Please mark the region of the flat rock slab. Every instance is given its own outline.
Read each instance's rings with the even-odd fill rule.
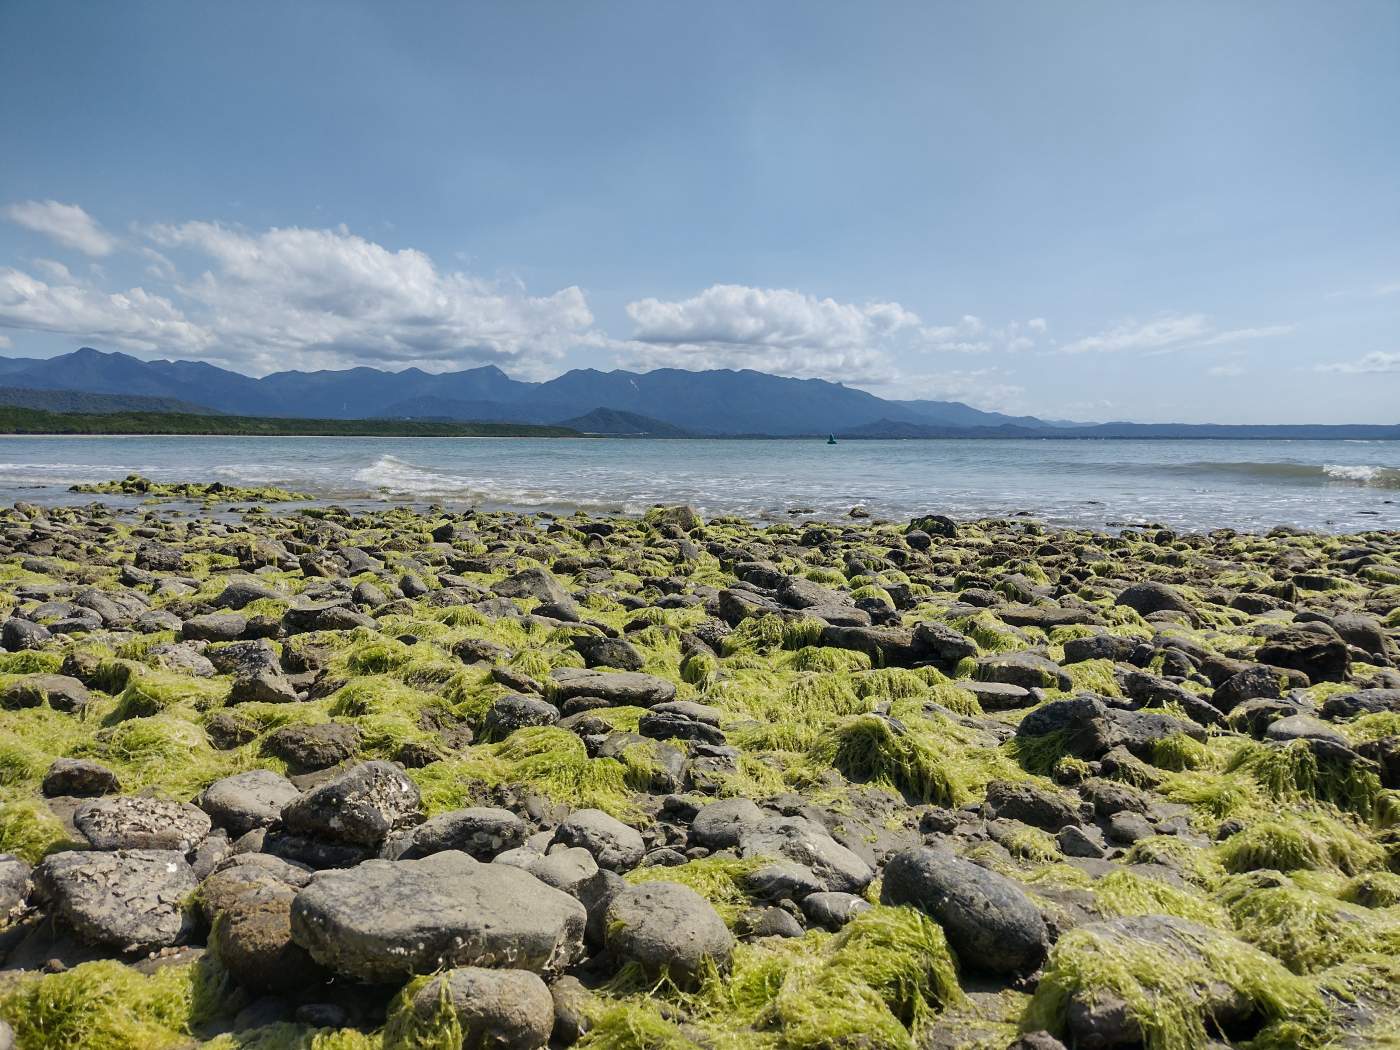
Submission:
[[[320,872],[294,899],[291,912],[292,937],[319,962],[336,972],[371,983],[387,983],[456,966],[511,967],[546,973],[563,970],[580,956],[587,914],[582,904],[519,868],[504,864],[482,864],[459,851],[446,851],[421,860],[399,861],[370,860],[349,870]]]
[[[674,699],[677,690],[673,683],[656,676],[635,672],[607,672],[590,669],[560,668],[553,672],[552,698],[560,703],[577,696],[594,696],[603,698],[614,706],[637,706],[649,708]]]
[[[71,851],[50,855],[34,871],[34,882],[41,895],[52,902],[57,915],[84,940],[126,952],[148,952],[180,943],[193,931],[193,916],[189,901],[199,882],[180,851],[139,849],[109,852]]]
[[[195,806],[177,801],[140,796],[114,796],[94,799],[80,805],[74,813],[74,825],[97,850],[137,849],[190,851],[206,838],[212,828],[209,816]]]

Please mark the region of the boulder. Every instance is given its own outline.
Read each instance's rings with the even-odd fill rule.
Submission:
[[[1129,607],[1144,616],[1160,612],[1174,612],[1183,614],[1193,621],[1196,619],[1196,612],[1180,593],[1170,586],[1159,582],[1145,581],[1130,586],[1121,592],[1114,601],[1116,605]]]
[[[800,817],[771,817],[741,831],[738,848],[742,858],[763,858],[789,862],[802,868],[813,878],[815,890],[860,893],[874,879],[874,871],[866,862],[850,850],[838,843],[819,825]]]
[[[399,982],[412,975],[458,966],[517,967],[541,973],[559,972],[581,955],[586,913],[582,903],[550,887],[520,868],[500,863],[480,864],[462,852],[447,851],[419,860],[395,861],[371,860],[347,870],[320,872],[294,899],[291,912],[292,936],[319,962],[338,973],[368,982]]]
[[[667,976],[681,984],[691,983],[710,966],[722,970],[727,969],[734,947],[734,940],[723,920],[710,903],[689,887],[674,882],[650,881],[629,887],[614,895],[606,910],[606,948],[620,959],[637,963],[652,977]]]
[[[269,826],[279,819],[282,809],[302,793],[288,780],[272,770],[256,769],[222,778],[208,785],[194,803],[208,814],[215,826],[223,828],[236,838],[256,828]]]
[[[1351,660],[1349,647],[1333,627],[1318,621],[1310,621],[1293,625],[1272,635],[1256,652],[1256,659],[1265,664],[1299,671],[1307,675],[1311,682],[1344,681],[1350,670]]]
[[[55,853],[44,859],[34,871],[34,884],[42,898],[52,903],[53,913],[85,941],[127,953],[148,952],[185,942],[196,926],[190,903],[197,881],[182,852],[170,850],[137,849],[108,852],[74,851]]]
[[[471,966],[451,969],[435,977],[417,991],[407,1008],[416,1024],[430,1026],[443,1020],[442,1013],[446,1009],[460,1032],[461,1046],[494,1050],[538,1050],[548,1042],[555,1023],[555,1004],[549,988],[535,972],[519,969],[493,969]],[[402,1023],[391,1022],[396,1028]]]
[[[596,809],[583,809],[575,812],[565,819],[556,830],[553,841],[567,846],[584,848],[592,856],[599,867],[612,871],[623,872],[635,867],[645,854],[645,844],[639,832],[606,813]]]
[[[97,797],[119,793],[121,789],[120,781],[114,772],[98,762],[85,759],[59,758],[52,762],[42,779],[41,790],[46,797],[70,796],[75,797]]]
[[[211,831],[211,819],[200,809],[187,803],[145,796],[113,796],[93,799],[80,804],[74,813],[73,823],[96,850],[175,850],[186,853],[198,846]]]
[[[1049,946],[1049,932],[1041,914],[1020,887],[1010,879],[958,857],[947,848],[919,847],[896,854],[886,865],[880,896],[884,904],[915,906],[941,924],[963,968],[1010,975],[1035,969]]]
[[[559,668],[552,672],[551,698],[560,703],[575,697],[586,696],[603,698],[612,706],[636,706],[648,708],[675,699],[676,689],[674,684],[659,677],[638,672],[614,672],[575,668]]]
[[[494,807],[474,807],[444,813],[429,819],[413,829],[404,859],[418,858],[450,850],[461,851],[480,861],[490,861],[502,852],[519,847],[529,834],[530,828],[520,817],[507,810]]]
[[[355,766],[285,805],[281,812],[281,823],[292,833],[346,845],[375,849],[392,832],[418,822],[421,816],[421,798],[417,787],[396,765],[382,761],[372,761]]]

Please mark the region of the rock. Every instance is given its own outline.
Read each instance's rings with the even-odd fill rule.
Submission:
[[[736,797],[707,804],[700,808],[691,822],[689,837],[692,842],[709,849],[725,849],[737,847],[744,831],[758,825],[769,815],[750,799],[742,797]]]
[[[265,599],[286,597],[273,588],[252,577],[233,577],[228,580],[224,589],[213,601],[214,607],[222,609],[241,610],[253,602]]]
[[[768,858],[789,861],[806,870],[815,881],[815,889],[837,892],[859,893],[874,879],[874,873],[871,866],[850,850],[839,844],[821,827],[803,818],[770,817],[753,826],[741,829],[738,848],[742,858]]]
[[[963,659],[978,655],[979,649],[974,641],[952,627],[936,621],[921,622],[914,627],[913,640],[915,647],[928,657],[943,665],[955,665]]]
[[[13,855],[0,853],[0,930],[4,930],[12,919],[22,910],[29,893],[32,870],[28,863]]]
[[[964,860],[945,848],[919,847],[896,854],[886,865],[880,898],[884,904],[908,904],[919,908],[940,923],[963,968],[1007,975],[1031,970],[1041,961],[1049,944],[1049,932],[1041,915],[1023,891],[1009,879]]]
[[[1400,712],[1400,689],[1380,688],[1371,688],[1352,692],[1331,694],[1323,703],[1322,712],[1324,717],[1337,721],[1346,721],[1364,714],[1387,712]]]
[[[734,923],[734,929],[742,937],[749,940],[771,937],[791,938],[804,936],[805,931],[801,923],[792,915],[780,906],[769,906],[748,908],[741,912]]]
[[[311,724],[290,724],[274,731],[264,738],[262,748],[265,753],[283,759],[294,772],[306,772],[329,768],[354,756],[360,747],[361,739],[359,732],[354,726],[345,723],[328,722]]]
[[[238,674],[235,678],[230,689],[229,702],[233,704],[248,702],[281,703],[295,703],[300,699],[294,686],[285,676],[275,669],[257,669]]]
[[[559,719],[559,711],[554,705],[542,699],[512,693],[497,700],[488,710],[483,721],[483,739],[487,741],[498,741],[503,740],[518,729],[530,726],[547,726],[555,724]]]
[[[644,662],[643,657],[633,645],[624,639],[609,638],[592,635],[579,635],[572,639],[572,647],[583,656],[586,664],[590,668],[604,667],[622,671],[636,672],[641,670]]]
[[[540,568],[527,568],[492,585],[491,590],[502,597],[513,598],[534,598],[541,602],[559,605],[571,603],[572,599],[568,592],[547,570]]]
[[[13,710],[40,707],[46,704],[54,710],[69,713],[81,712],[92,700],[87,689],[79,679],[59,674],[31,674],[11,682],[0,691],[0,708]]]
[[[384,761],[372,761],[355,766],[287,804],[281,811],[281,823],[291,832],[347,845],[375,848],[392,832],[415,823],[420,819],[421,801],[418,788],[398,767]]]
[[[1046,657],[1029,651],[1020,651],[984,657],[978,660],[974,676],[981,681],[1002,683],[1018,686],[1024,689],[1043,688],[1067,690],[1072,687],[1072,682],[1067,672]]]
[[[1095,659],[1106,659],[1117,663],[1126,662],[1138,644],[1137,640],[1106,634],[1101,634],[1086,638],[1068,639],[1063,646],[1065,655],[1064,664],[1070,664]]]
[[[214,642],[224,642],[236,640],[242,636],[247,627],[248,622],[245,617],[232,613],[210,613],[189,618],[182,624],[181,635],[184,639]]]
[[[73,823],[96,850],[175,850],[186,853],[195,848],[210,833],[211,821],[203,811],[186,803],[145,796],[117,796],[93,799],[79,805],[74,814]]]
[[[272,883],[236,899],[220,912],[213,927],[213,949],[226,970],[243,987],[262,992],[298,992],[325,982],[328,975],[291,936],[291,908],[297,891],[289,885]]]
[[[0,628],[0,647],[9,652],[15,652],[42,648],[52,635],[48,629],[36,623],[15,617],[9,617]]]
[[[1105,833],[1109,840],[1122,845],[1130,845],[1155,834],[1153,827],[1142,814],[1125,811],[1112,813],[1108,820]]]
[[[554,841],[568,846],[585,848],[594,858],[599,867],[618,872],[630,870],[640,862],[645,852],[645,845],[639,832],[601,810],[583,809],[573,813],[560,824],[554,835]]]
[[[1026,782],[994,781],[987,786],[986,805],[990,817],[1015,820],[1051,832],[1080,823],[1077,808],[1060,795]]]
[[[95,761],[83,759],[59,758],[52,762],[42,779],[41,790],[46,797],[70,796],[75,797],[97,797],[119,793],[121,789],[119,778],[113,771]]]
[[[194,931],[194,918],[188,902],[198,883],[182,852],[140,849],[109,852],[62,852],[49,855],[34,871],[34,885],[44,899],[51,902],[56,915],[85,941],[128,953],[153,951],[184,942]]]
[[[1196,618],[1196,610],[1173,588],[1160,582],[1145,581],[1130,586],[1120,593],[1115,600],[1116,605],[1129,607],[1144,616],[1159,612],[1175,612],[1183,614],[1194,622]]]
[[[1264,666],[1253,666],[1232,675],[1216,687],[1211,699],[1212,704],[1219,710],[1226,713],[1233,711],[1236,706],[1247,700],[1257,698],[1278,699],[1281,695],[1279,673]]]
[[[502,852],[519,847],[529,834],[529,826],[521,818],[507,810],[493,807],[475,807],[443,813],[428,820],[412,830],[409,850],[403,855],[405,859],[417,858],[449,850],[461,851],[482,862],[490,861]]]
[[[973,679],[958,679],[957,685],[971,692],[985,711],[997,711],[1018,709],[1030,706],[1036,702],[1036,695],[1023,686],[999,682],[986,682]]]
[[[1097,829],[1071,825],[1062,828],[1056,837],[1057,846],[1066,857],[1100,859],[1106,852],[1102,834]]]
[[[577,696],[595,696],[604,699],[612,706],[636,706],[649,708],[674,699],[676,692],[675,684],[661,678],[637,672],[613,672],[574,668],[558,668],[552,672],[551,698],[560,703]]]
[[[1352,664],[1348,645],[1333,628],[1324,623],[1314,621],[1295,624],[1271,636],[1256,652],[1256,659],[1263,663],[1278,667],[1301,671],[1314,683],[1329,681],[1344,682]]]
[[[415,1020],[428,1026],[440,1019],[445,1008],[455,1020],[463,1047],[489,1047],[493,1050],[540,1050],[548,1041],[555,1024],[555,1003],[549,989],[536,973],[519,969],[490,969],[472,966],[450,969],[432,979],[415,994],[409,1007]]]
[[[212,783],[198,797],[195,804],[208,814],[215,826],[226,829],[233,836],[240,836],[255,828],[268,827],[278,819],[284,806],[300,796],[300,792],[289,780],[271,770],[256,769],[223,778]]]
[[[1278,719],[1270,723],[1265,730],[1264,737],[1269,740],[1285,742],[1296,740],[1326,740],[1350,748],[1350,743],[1347,737],[1331,726],[1313,717],[1303,714],[1295,714]]]
[[[820,892],[807,895],[801,902],[802,911],[812,925],[826,929],[833,932],[843,927],[861,912],[869,909],[871,905],[863,897],[847,893]]]
[[[721,970],[727,969],[734,947],[733,936],[711,904],[689,887],[674,882],[650,881],[627,888],[614,896],[606,911],[606,948],[621,959],[639,963],[645,972],[656,977],[667,976],[681,984],[693,983],[709,965]]]
[[[371,860],[349,870],[321,872],[296,896],[292,906],[292,938],[331,970],[366,982],[399,982],[412,975],[460,966],[517,967],[540,973],[558,972],[573,963],[581,954],[586,912],[578,900],[548,886],[519,868],[500,863],[480,864],[461,852],[447,851],[420,860],[392,861]]]

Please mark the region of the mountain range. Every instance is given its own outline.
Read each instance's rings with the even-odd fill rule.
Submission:
[[[1400,425],[1264,426],[1117,423],[1079,424],[983,411],[956,401],[892,400],[827,380],[786,378],[751,370],[692,371],[668,368],[645,372],[576,369],[544,382],[517,381],[493,365],[435,375],[415,368],[392,372],[366,367],[336,370],[278,372],[256,378],[201,362],[141,359],[87,347],[50,359],[0,358],[0,404],[67,412],[200,411],[258,417],[451,421],[561,425],[584,433],[624,436],[805,436],[831,433],[852,438],[1021,437],[1400,438]]]

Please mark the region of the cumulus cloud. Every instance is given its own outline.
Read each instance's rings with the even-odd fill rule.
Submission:
[[[111,342],[130,349],[151,350],[170,348],[196,353],[212,347],[215,337],[211,331],[190,321],[170,299],[136,287],[123,292],[106,292],[68,277],[51,283],[14,269],[0,269],[0,327],[73,335],[85,340]]]
[[[626,311],[634,326],[631,340],[613,344],[621,361],[634,367],[753,368],[792,376],[834,378],[853,383],[875,383],[889,378],[894,370],[886,350],[918,329],[919,316],[896,302],[845,303],[788,289],[767,289],[736,285],[713,285],[691,298],[680,300],[641,299],[627,304]]]
[[[314,355],[319,363],[451,364],[496,362],[535,365],[558,357],[594,324],[583,291],[574,285],[546,296],[531,296],[519,284],[491,282],[462,273],[441,271],[427,254],[413,249],[392,250],[344,229],[275,228],[252,233],[208,221],[153,227],[149,236],[161,249],[189,254],[208,267],[195,279],[177,284],[181,296],[207,314],[220,345],[273,358],[291,353]]]
[[[1359,360],[1321,364],[1316,366],[1316,371],[1346,374],[1365,374],[1400,373],[1400,352],[1388,352],[1376,351],[1363,355]]]
[[[896,382],[876,385],[875,392],[882,396],[900,400],[926,399],[960,401],[984,410],[1022,414],[1026,409],[1026,387],[1011,380],[1008,372],[1001,367],[989,366],[975,369],[960,369],[899,375]]]
[[[117,246],[117,240],[109,234],[80,206],[51,200],[15,202],[3,208],[3,215],[12,222],[48,237],[62,245],[90,256],[99,257],[111,254]]]
[[[285,368],[333,368],[364,364],[442,369],[491,362],[514,365],[517,373],[538,374],[573,344],[590,339],[593,316],[580,288],[568,287],[548,295],[531,295],[520,283],[490,281],[460,272],[440,270],[426,253],[411,249],[393,250],[344,229],[275,228],[256,232],[210,222],[188,222],[135,231],[130,256],[144,268],[147,287],[110,290],[96,265],[82,278],[59,261],[36,259],[30,274],[14,268],[0,270],[0,327],[57,333],[136,350],[191,354],[256,373]],[[5,209],[9,217],[95,255],[116,245],[78,206],[31,202]]]

